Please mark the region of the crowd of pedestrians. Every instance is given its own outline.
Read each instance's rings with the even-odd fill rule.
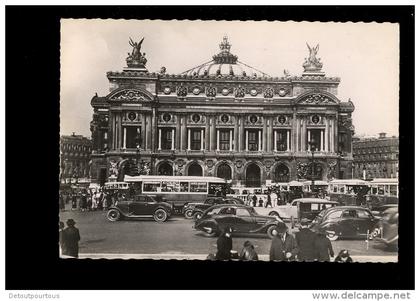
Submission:
[[[66,192],[60,192],[59,197],[59,206],[61,211],[66,211],[66,205],[70,204],[70,210],[89,211],[103,210],[105,211],[114,204],[117,200],[121,200],[126,197],[121,193],[115,192],[111,190],[104,190],[101,188],[92,190],[86,189],[70,191]]]
[[[335,256],[331,241],[326,237],[326,232],[322,230],[315,232],[308,227],[310,221],[306,219],[302,219],[299,231],[294,235],[290,233],[286,224],[282,223],[274,231],[269,254],[269,261],[277,261],[328,262],[332,260]],[[232,237],[232,228],[226,227],[219,236],[217,242],[217,250],[216,254],[210,254],[207,259],[216,260],[235,260],[254,261],[259,259],[254,246],[250,241],[245,241],[242,249],[239,254],[232,248],[233,244]],[[348,250],[341,250],[338,255],[334,260],[336,262],[353,262]]]

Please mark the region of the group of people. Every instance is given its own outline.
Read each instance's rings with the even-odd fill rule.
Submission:
[[[112,191],[107,191],[100,189],[92,190],[84,189],[80,191],[60,192],[59,198],[60,210],[63,211],[65,210],[66,204],[71,203],[71,210],[90,211],[103,210],[107,210],[111,206],[118,200],[123,198],[123,195],[120,193],[115,193]]]
[[[323,262],[327,262],[334,258],[334,253],[331,242],[327,237],[325,231],[321,231],[313,232],[308,226],[310,221],[304,218],[301,222],[301,229],[294,235],[289,233],[287,225],[282,223],[272,232],[274,236],[271,244],[269,258],[270,261],[303,261],[310,262],[314,261]],[[232,229],[228,226],[221,234],[217,241],[217,252],[214,257],[210,254],[208,259],[225,260],[236,259],[248,261],[249,260],[258,260],[258,255],[254,247],[250,241],[245,242],[239,255],[232,248]],[[353,262],[348,250],[341,250],[338,255],[334,260],[336,262]]]
[[[79,246],[78,244],[80,240],[80,235],[79,231],[75,226],[76,222],[72,219],[68,219],[66,223],[67,227],[66,228],[63,222],[59,220],[59,236],[60,254],[66,256],[78,258],[79,250]]]
[[[290,203],[292,199],[291,195],[289,191],[281,190],[276,190],[269,188],[264,194],[248,193],[247,198],[247,205],[255,207],[272,207],[276,205],[279,206],[283,205],[287,203]]]

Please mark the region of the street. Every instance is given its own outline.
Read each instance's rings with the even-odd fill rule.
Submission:
[[[83,212],[66,210],[60,213],[60,220],[65,222],[68,218],[73,218],[76,222],[76,227],[80,229],[81,240],[79,244],[80,257],[95,257],[95,254],[113,254],[127,258],[140,258],[157,257],[172,258],[171,253],[176,258],[184,258],[188,254],[187,258],[204,258],[210,253],[216,253],[216,238],[205,237],[202,232],[196,231],[192,228],[194,222],[181,216],[174,216],[164,223],[157,223],[152,219],[122,220],[115,222],[108,221],[106,217],[106,211]],[[360,261],[397,261],[397,252],[385,250],[380,244],[370,241],[368,249],[365,240],[340,240],[331,242],[336,255],[342,249],[348,249],[355,262],[360,256]],[[253,243],[261,259],[268,258],[271,241],[265,234],[251,234],[249,235],[233,235],[233,249],[239,252],[247,239]],[[142,254],[151,254],[143,257],[137,257]],[[292,234],[298,229],[291,229]]]

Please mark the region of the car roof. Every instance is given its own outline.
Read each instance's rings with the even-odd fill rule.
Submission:
[[[368,210],[369,212],[369,208],[364,207],[360,206],[334,206],[336,207],[332,207],[325,210],[330,211],[339,210],[350,209],[355,209]]]
[[[331,204],[338,204],[338,202],[334,201],[327,200],[323,199],[315,198],[298,198],[300,199],[296,199],[291,203],[295,202],[308,203],[314,203]]]

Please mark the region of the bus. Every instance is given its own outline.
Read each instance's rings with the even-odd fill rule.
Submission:
[[[129,184],[131,193],[140,194],[146,194],[155,196],[169,203],[173,204],[176,213],[182,213],[182,208],[190,202],[204,202],[207,196],[211,195],[226,194],[229,185],[225,179],[214,177],[188,176],[155,176],[151,175],[133,176],[126,175],[123,181]]]
[[[312,192],[312,181],[310,180],[303,182],[303,191],[304,197],[315,197],[319,196],[319,192],[324,192],[320,194],[325,196],[325,195],[328,189],[329,183],[325,181],[317,180],[314,181],[314,192]]]
[[[367,200],[368,206],[373,209],[379,207],[383,205],[392,204],[398,204],[399,196],[399,185],[398,178],[375,178],[368,182],[369,188],[370,188],[367,196]]]
[[[365,205],[366,201],[366,196],[369,191],[369,183],[366,181],[358,179],[336,179],[329,182],[328,192],[331,201],[335,201],[342,205],[356,205],[358,206]]]

